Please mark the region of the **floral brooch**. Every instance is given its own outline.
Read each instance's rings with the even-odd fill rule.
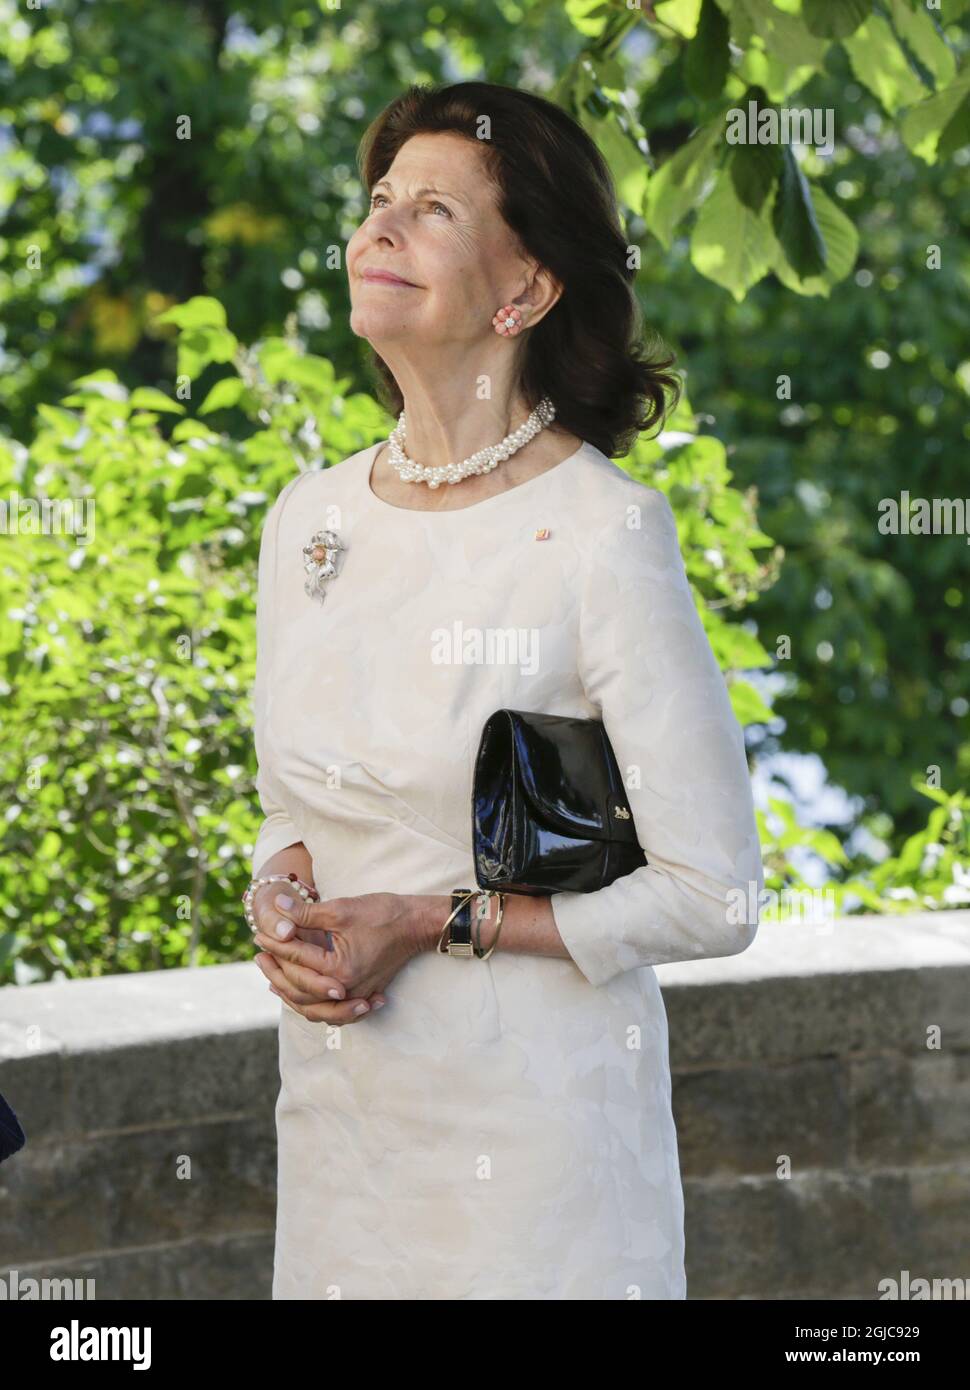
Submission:
[[[305,584],[305,592],[311,597],[323,601],[326,593],[324,586],[327,581],[337,574],[336,564],[338,552],[345,549],[338,537],[337,533],[331,530],[315,531],[308,544],[303,547],[304,567],[307,577]]]

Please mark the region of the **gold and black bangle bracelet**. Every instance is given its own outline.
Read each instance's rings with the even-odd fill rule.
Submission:
[[[452,910],[444,925],[437,944],[437,949],[439,953],[468,958],[472,957],[473,951],[471,932],[471,900],[479,890],[458,889],[451,892]]]
[[[500,930],[502,930],[502,916],[506,907],[506,896],[496,888],[479,888],[471,925],[472,947],[479,960],[488,960],[498,943]],[[495,921],[495,934],[492,939],[492,944],[486,952],[482,945],[482,920],[486,914],[481,910],[489,898],[499,898],[499,909]]]
[[[483,890],[483,896],[491,897],[495,896],[498,900],[498,909],[495,924],[495,933],[491,944],[488,949],[483,951],[481,941],[481,918],[476,912],[475,932],[477,939],[477,944],[474,949],[475,955],[482,960],[487,960],[495,949],[499,938],[505,905],[505,893],[498,890]]]
[[[476,957],[486,961],[494,951],[499,939],[504,913],[506,893],[496,890],[458,889],[451,892],[452,910],[441,931],[436,948],[439,953],[465,958]],[[498,909],[495,921],[495,931],[491,944],[487,949],[483,949],[481,939],[481,919],[476,906],[473,917],[472,900],[493,897],[498,898]]]

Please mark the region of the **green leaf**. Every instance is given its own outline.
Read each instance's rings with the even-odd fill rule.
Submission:
[[[823,272],[802,278],[791,264],[779,242],[775,242],[777,253],[772,269],[782,283],[799,294],[827,296],[831,289],[850,274],[855,264],[858,248],[858,233],[853,223],[835,204],[816,183],[808,186],[816,224],[825,243],[827,263]]]
[[[221,302],[209,296],[195,296],[183,304],[176,305],[156,316],[154,320],[156,324],[173,324],[182,329],[201,328],[225,328],[227,323],[225,309]]]
[[[854,33],[872,11],[872,0],[827,0],[802,0],[802,16],[806,26],[813,35],[834,39],[843,39]]]
[[[659,0],[654,6],[654,11],[658,21],[684,38],[693,39],[703,21],[701,10],[702,0]],[[704,0],[704,5],[713,4],[713,0]]]
[[[566,0],[565,9],[566,15],[577,30],[588,37],[599,37],[610,14],[610,6],[602,0]]]
[[[623,92],[627,85],[627,80],[623,65],[617,58],[594,54],[590,59],[593,70],[600,85],[605,91],[618,94]]]
[[[832,832],[822,829],[814,829],[808,828],[803,830],[801,843],[829,864],[847,865],[849,861],[844,849],[837,837]]]
[[[691,238],[691,260],[698,272],[727,289],[738,302],[771,268],[777,257],[779,249],[768,221],[747,209],[738,198],[729,174],[725,171],[720,176],[713,191],[701,207]]]
[[[260,344],[256,354],[261,370],[269,383],[276,384],[288,378],[289,372],[297,361],[299,355],[287,340],[279,338],[268,338]]]
[[[127,388],[119,381],[115,372],[106,368],[97,370],[72,380],[71,385],[77,392],[90,392],[105,399],[116,400],[122,400],[127,399]]]
[[[790,264],[802,280],[823,273],[827,263],[826,246],[816,219],[808,184],[791,147],[785,144],[782,151],[782,173],[772,211],[772,223],[776,237]]]
[[[970,95],[967,95],[953,114],[941,133],[937,147],[937,155],[942,158],[948,158],[970,144]]]
[[[904,48],[911,56],[911,61],[924,83],[939,89],[951,83],[956,74],[956,61],[952,51],[938,30],[929,12],[925,8],[913,9],[907,0],[889,0],[892,24]]]
[[[793,830],[797,828],[797,822],[792,804],[777,797],[769,797],[768,802],[770,810],[780,819],[787,830]]]
[[[722,621],[708,629],[708,636],[721,670],[738,672],[746,670],[767,668],[773,664],[773,657],[767,653],[757,638],[736,622]]]
[[[968,99],[970,95],[970,67],[944,90],[920,102],[905,113],[900,122],[900,132],[904,142],[911,152],[930,164],[935,163],[938,157],[947,157],[970,140],[970,118],[968,114]]]
[[[145,409],[155,411],[178,414],[185,414],[185,408],[181,403],[168,396],[161,391],[150,387],[139,387],[132,392],[129,402],[131,409]]]
[[[745,54],[738,72],[748,83],[761,83],[772,101],[779,101],[791,91],[799,89],[822,65],[831,41],[812,33],[799,15],[783,11],[771,0],[721,0],[728,14],[732,38]]]
[[[666,249],[670,250],[675,227],[701,197],[716,168],[715,160],[723,147],[723,112],[693,132],[689,139],[651,176],[644,205],[644,218],[649,229]]]
[[[730,682],[729,691],[733,712],[741,725],[745,726],[755,723],[767,723],[774,719],[774,715],[755,688],[748,682],[740,680]]]
[[[34,851],[35,859],[45,861],[56,859],[62,844],[62,838],[54,831],[48,829],[36,846]]]
[[[736,194],[745,207],[757,214],[761,213],[775,188],[782,169],[782,147],[777,144],[744,143],[733,146],[727,166]]]
[[[684,77],[686,85],[691,94],[701,101],[715,98],[721,94],[730,65],[729,30],[727,19],[714,0],[703,0],[699,23],[686,50],[684,60]]]
[[[608,163],[620,200],[630,209],[639,209],[642,205],[647,185],[648,173],[645,156],[621,128],[612,112],[605,120],[583,120],[584,124]]]
[[[196,413],[203,415],[219,410],[236,406],[247,389],[246,384],[239,376],[228,376],[215,383]]]
[[[912,780],[913,787],[927,797],[942,805],[950,805],[951,796],[941,788],[934,787],[926,783],[921,776],[915,775]]]
[[[77,434],[82,422],[80,416],[71,411],[42,402],[37,406],[37,412],[42,421],[50,428],[56,439],[64,439],[73,437]]]
[[[882,16],[873,14],[843,45],[856,78],[879,100],[888,114],[892,116],[903,107],[922,100],[926,93],[926,88],[914,73],[889,24]]]
[[[224,363],[232,360],[239,346],[233,334],[226,329],[214,327],[202,327],[183,331],[178,341],[178,372],[195,380],[210,363]]]

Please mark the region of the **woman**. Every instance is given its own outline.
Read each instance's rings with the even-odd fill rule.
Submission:
[[[440,90],[413,88],[389,106],[364,137],[361,167],[371,209],[347,249],[353,330],[374,348],[387,403],[406,428],[328,469],[300,475],[283,488],[264,526],[260,558],[255,729],[263,823],[252,860],[257,879],[294,873],[304,886],[258,883],[253,899],[259,965],[281,1000],[278,1207],[273,1296],[280,1299],[684,1299],[683,1208],[671,1099],[665,1010],[652,965],[741,952],[757,924],[736,925],[727,894],[763,884],[742,735],[690,593],[668,501],[609,461],[662,414],[674,377],[639,355],[633,277],[607,168],[585,132],[557,107],[515,89],[468,82]],[[437,951],[456,889],[474,887],[470,807],[473,764],[484,719],[501,707],[603,719],[626,785],[647,864],[596,892],[506,897],[498,944],[485,958]],[[480,472],[465,460],[512,435],[500,461]],[[495,939],[495,898],[480,932],[483,950]],[[311,582],[327,548],[335,574]]]

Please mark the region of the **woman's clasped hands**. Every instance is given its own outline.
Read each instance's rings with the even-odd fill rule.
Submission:
[[[357,1021],[386,1004],[384,990],[409,960],[426,948],[429,940],[419,898],[383,892],[309,903],[280,890],[279,884],[266,884],[254,897],[252,909],[257,928],[252,939],[261,952],[255,958],[273,993],[308,1020],[338,1026]]]

